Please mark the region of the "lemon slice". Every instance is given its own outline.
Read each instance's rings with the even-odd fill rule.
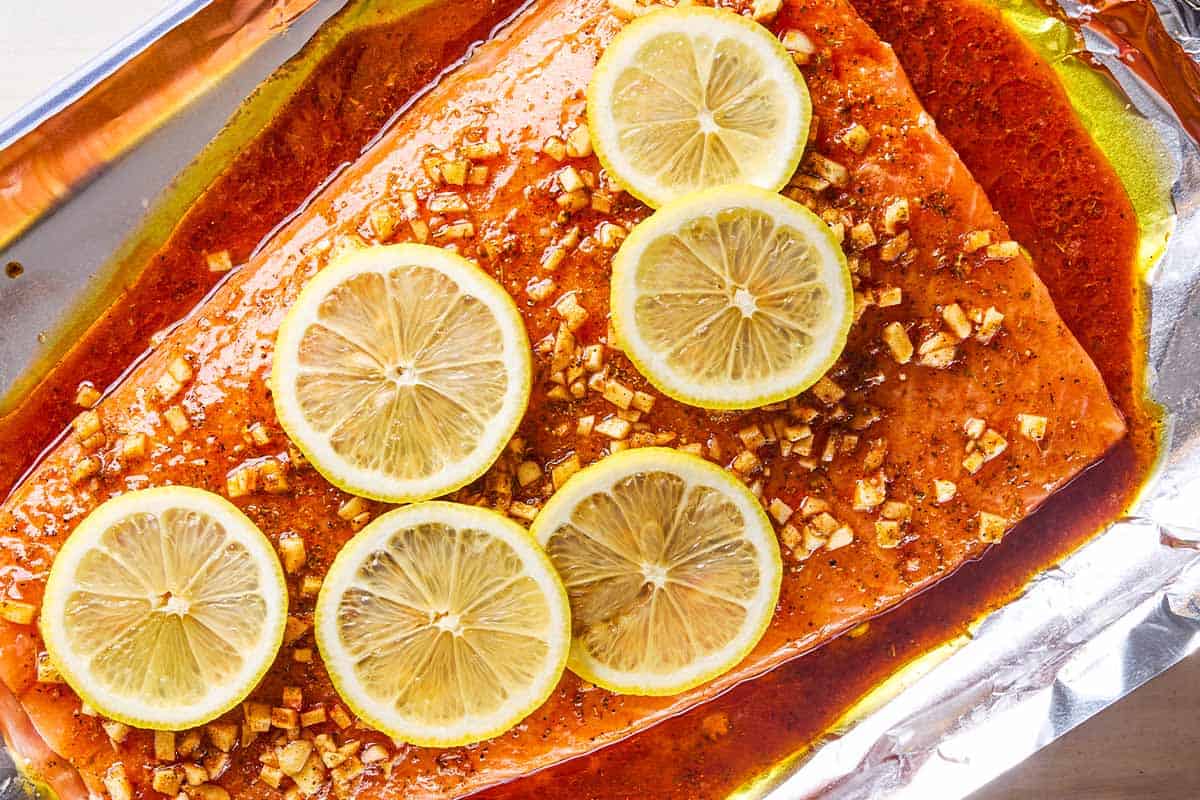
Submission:
[[[288,601],[283,571],[273,548],[254,523],[224,498],[200,489],[172,486],[131,492],[103,503],[77,526],[55,558],[46,585],[39,624],[50,659],[73,690],[105,716],[142,729],[181,730],[201,725],[235,706],[248,695],[270,666],[282,641]]]
[[[619,452],[577,473],[550,499],[530,530],[544,547],[565,583],[571,604],[574,636],[568,668],[587,680],[615,692],[644,695],[674,695],[719,676],[739,663],[760,639],[772,617],[780,589],[782,563],[773,529],[756,497],[728,472],[700,458],[664,448],[646,448]]]
[[[695,194],[664,207],[635,227],[614,258],[611,286],[612,319],[619,343],[640,371],[661,391],[685,403],[711,409],[754,408],[791,397],[812,385],[829,369],[844,347],[853,315],[852,285],[844,254],[829,228],[808,209],[781,196],[752,187],[724,187]]]
[[[811,105],[805,81],[784,46],[762,26],[729,11],[691,6],[657,10],[628,24],[609,44],[599,61],[587,90],[587,114],[594,148],[605,168],[633,195],[654,208],[688,192],[729,183],[752,184],[774,191],[783,187],[794,172],[803,154],[811,118]]]
[[[365,527],[340,551],[323,582],[316,607],[315,635],[329,675],[342,698],[364,721],[396,739],[422,746],[455,747],[493,737],[511,728],[544,702],[562,676],[570,644],[570,611],[565,591],[549,560],[523,528],[491,510],[443,502],[423,502],[384,514]]]
[[[281,424],[306,457],[331,482],[348,492],[388,502],[407,502],[445,494],[478,478],[497,458],[520,422],[530,393],[530,346],[517,306],[501,286],[470,262],[440,248],[413,244],[365,248],[346,255],[317,274],[304,289],[281,326],[277,337],[272,379],[274,404]]]

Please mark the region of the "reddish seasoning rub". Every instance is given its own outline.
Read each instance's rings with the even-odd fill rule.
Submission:
[[[199,303],[231,266],[244,262],[257,245],[340,165],[351,162],[394,114],[517,8],[525,0],[466,0],[421,8],[401,22],[365,27],[346,36],[249,146],[239,153],[189,210],[160,250],[152,254],[137,253],[130,258],[146,257],[145,266],[129,263],[128,272],[139,276],[27,397],[0,421],[0,497],[5,496],[42,450],[58,437],[79,409],[75,402],[78,384],[84,380],[101,389],[116,380],[151,343],[151,336],[182,318]],[[213,254],[212,263],[198,254]]]
[[[535,778],[533,784],[512,784],[518,795],[536,786],[540,796],[642,796],[651,792],[665,796],[716,796],[816,733],[839,710],[919,649],[957,631],[956,613],[980,599],[974,590],[953,594],[949,589],[959,578],[944,583],[880,621],[874,621],[867,636],[842,639],[715,702],[595,756],[542,775],[560,777],[559,781]],[[1029,564],[1003,576],[1003,569],[990,564],[1031,536],[1014,533],[983,562],[983,578],[989,578],[994,591],[986,595],[993,600],[1012,591],[1004,578],[1014,579],[1052,561],[1060,551],[1050,547],[1025,557]],[[437,758],[437,774],[469,781],[469,774],[483,766],[470,756],[448,752]],[[947,594],[941,614],[930,613],[905,621],[905,612],[940,593]],[[777,680],[795,669],[800,675],[793,684],[779,684]],[[635,770],[623,768],[622,753],[635,753],[627,762],[641,762]],[[1034,519],[1048,515],[1065,493],[1053,499]],[[264,513],[274,504],[268,498],[254,498]],[[1089,475],[1088,485],[1096,472],[1119,460],[1112,456]],[[146,744],[131,740],[131,757]],[[812,702],[818,695],[832,698],[829,704]],[[845,650],[844,662],[826,662]],[[278,695],[279,686],[269,686],[263,692]],[[890,644],[885,648],[873,643],[881,638]],[[795,706],[783,701],[790,696],[796,698]],[[1028,245],[1029,236],[1017,236]],[[1085,484],[1079,481],[1069,492]]]

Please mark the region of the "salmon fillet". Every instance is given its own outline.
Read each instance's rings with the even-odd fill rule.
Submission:
[[[387,759],[329,775],[334,794],[376,797],[445,797],[463,794],[609,744],[795,657],[912,595],[971,559],[1119,440],[1125,428],[1095,368],[1060,319],[1028,259],[1008,243],[1008,230],[919,103],[892,53],[843,0],[786,0],[773,26],[805,33],[815,49],[803,69],[812,94],[816,134],[791,195],[842,224],[856,273],[860,312],[844,356],[820,384],[789,403],[745,413],[709,413],[657,396],[630,443],[688,444],[721,464],[736,465],[780,518],[786,573],[774,621],[759,645],[737,669],[705,686],[667,699],[610,695],[567,674],[546,704],[508,734],[474,746],[440,750],[407,746],[332,719],[304,731],[385,748]],[[549,0],[527,12],[407,112],[373,149],[339,176],[315,201],[124,378],[97,406],[103,436],[68,434],[0,507],[0,584],[10,599],[36,607],[57,547],[86,514],[109,496],[148,486],[178,482],[229,495],[273,540],[287,530],[303,535],[310,555],[304,574],[321,574],[354,527],[338,513],[348,499],[298,458],[275,421],[266,381],[276,328],[305,281],[341,249],[373,242],[430,239],[476,259],[518,299],[535,351],[534,394],[515,447],[485,477],[455,498],[520,511],[550,496],[549,478],[521,487],[512,479],[517,461],[535,461],[548,475],[556,465],[592,462],[607,453],[607,438],[576,433],[580,417],[605,418],[617,409],[593,388],[580,399],[559,400],[551,362],[565,354],[556,299],[570,291],[589,315],[573,332],[575,348],[606,341],[608,275],[617,229],[642,219],[649,211],[610,185],[592,156],[581,154],[569,133],[584,120],[584,90],[600,51],[621,27],[604,0]],[[114,738],[65,685],[38,681],[39,636],[34,624],[0,623],[0,678],[50,749],[71,764],[89,790],[103,793],[105,772],[119,762],[135,791],[147,795],[155,762],[151,734],[137,730]],[[283,686],[302,687],[305,707],[341,708],[316,653],[305,663],[312,606],[293,575],[289,641],[252,700],[278,706]],[[213,781],[237,798],[278,797],[279,791],[258,779],[262,755],[284,731],[244,732]],[[655,393],[611,347],[597,383]],[[285,485],[240,493],[250,482],[228,478],[270,462],[286,475]],[[166,399],[156,384],[176,359],[185,358],[195,375]],[[570,165],[592,188],[567,196],[555,174]],[[202,734],[179,761],[200,761],[216,749]],[[149,442],[143,455],[127,455],[123,444],[139,432]],[[898,331],[916,350],[907,361]],[[462,167],[488,167],[462,179]],[[985,235],[999,248],[975,247]]]

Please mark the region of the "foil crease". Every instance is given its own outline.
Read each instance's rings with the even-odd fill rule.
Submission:
[[[1117,79],[1135,109],[1153,124],[1173,160],[1174,231],[1161,258],[1145,278],[1151,288],[1149,393],[1165,410],[1168,439],[1157,471],[1130,513],[1062,563],[1035,578],[1022,596],[980,621],[967,641],[950,644],[913,664],[868,698],[849,722],[743,795],[773,798],[932,799],[963,798],[1200,647],[1200,519],[1194,499],[1200,495],[1200,221],[1200,149],[1161,96],[1129,66],[1127,46],[1086,25],[1093,8],[1075,0],[1063,0],[1062,11],[1080,25],[1088,52]],[[172,154],[190,157],[264,74],[264,61],[218,86],[221,99],[200,107],[209,123],[183,139],[170,123],[133,151],[155,162],[150,183],[164,185],[187,161],[154,158],[164,138],[175,138]],[[1199,0],[1152,0],[1168,32],[1192,58],[1200,60],[1200,9],[1188,4]],[[295,50],[297,30],[311,32],[342,0],[322,0],[300,18],[288,43],[283,24],[268,60],[277,65]],[[0,751],[0,800],[31,797],[33,792]],[[196,113],[193,109],[176,112],[177,123]],[[235,37],[237,27],[209,35]],[[101,188],[82,194],[91,205]]]

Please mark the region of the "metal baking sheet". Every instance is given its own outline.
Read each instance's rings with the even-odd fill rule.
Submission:
[[[918,660],[862,701],[848,722],[829,734],[818,749],[787,762],[739,794],[750,798],[959,798],[965,796],[1200,647],[1200,519],[1194,499],[1200,491],[1200,195],[1200,150],[1157,86],[1130,69],[1130,44],[1088,20],[1096,7],[1064,0],[1063,12],[1080,23],[1088,51],[1117,79],[1134,109],[1148,120],[1170,159],[1174,231],[1146,279],[1151,296],[1149,393],[1165,410],[1169,432],[1159,469],[1130,513],[1061,564],[1036,578],[1021,597],[984,619],[966,636]],[[197,10],[222,4],[244,14],[271,6],[279,17],[192,95],[160,110],[162,118],[113,146],[53,212],[41,218],[0,255],[0,263],[15,260],[39,266],[25,280],[0,283],[0,393],[18,386],[28,364],[54,350],[53,322],[106,281],[120,280],[105,267],[157,197],[209,142],[253,89],[297,51],[347,0],[301,0],[276,4],[242,0],[179,3],[48,96],[0,127],[0,144],[10,143],[54,114],[67,113],[110,77],[139,66],[137,58],[180,25],[195,24]],[[1200,12],[1180,0],[1153,0],[1166,29],[1192,58],[1200,56]],[[25,790],[9,769],[0,798],[22,797]],[[219,36],[237,37],[238,26],[229,24]]]

